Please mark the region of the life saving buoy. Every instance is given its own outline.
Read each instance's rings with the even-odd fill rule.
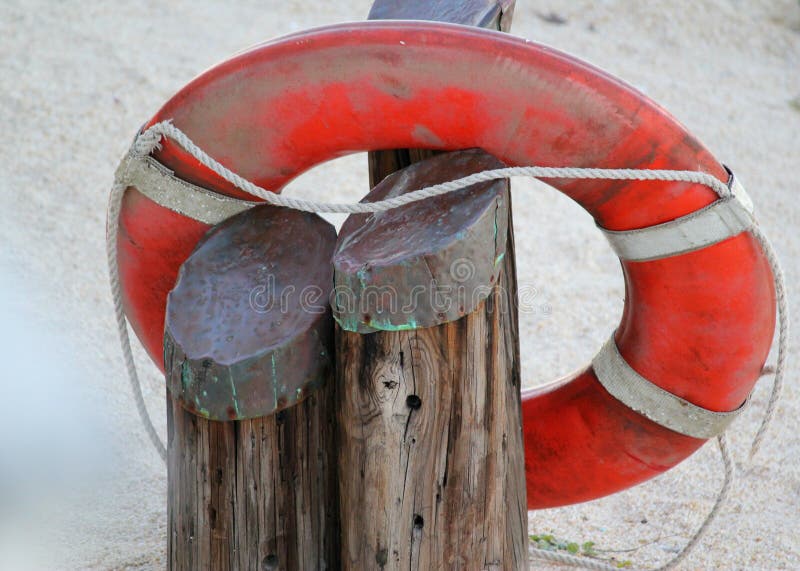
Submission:
[[[480,147],[508,164],[702,171],[726,182],[730,176],[711,153],[660,107],[638,92],[594,67],[550,48],[510,36],[441,23],[369,22],[328,27],[291,35],[244,52],[200,75],[163,106],[147,125],[169,119],[203,149],[239,175],[276,192],[297,175],[319,163],[351,152],[391,148],[458,149]],[[707,186],[683,182],[559,180],[550,183],[583,206],[607,233],[619,252],[626,285],[625,311],[615,335],[588,369],[523,394],[522,408],[528,499],[530,509],[575,503],[607,495],[653,477],[684,460],[725,424],[748,398],[769,352],[775,323],[775,294],[770,266],[756,239],[748,231],[743,205],[712,207],[722,202]],[[210,225],[161,206],[133,187],[125,193],[121,211],[118,253],[124,306],[129,320],[153,360],[161,365],[166,298],[180,267]],[[167,139],[152,156],[180,179],[224,195],[251,200]],[[682,248],[670,221],[690,219],[700,228],[722,224],[724,237]],[[655,233],[641,240],[630,230],[655,228]],[[675,411],[679,418],[659,418],[655,410]]]

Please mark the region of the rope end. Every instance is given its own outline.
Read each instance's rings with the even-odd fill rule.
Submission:
[[[162,146],[160,142],[162,135],[154,130],[155,129],[151,128],[138,135],[131,148],[132,153],[139,156],[145,156],[149,155],[156,150],[161,150]]]
[[[137,155],[142,156],[150,155],[153,151],[162,149],[161,139],[166,136],[173,127],[172,123],[172,119],[167,119],[153,125],[138,135],[135,140],[132,146],[132,152]]]

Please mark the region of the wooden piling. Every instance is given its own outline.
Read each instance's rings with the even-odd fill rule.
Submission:
[[[331,346],[333,325],[327,301],[332,279],[330,261],[335,239],[335,230],[318,216],[263,205],[226,221],[209,232],[182,267],[177,284],[169,296],[165,340],[165,364],[168,388],[168,569],[172,571],[222,570],[319,570],[340,568]]]
[[[334,256],[336,291],[334,314],[338,322],[336,344],[340,488],[343,569],[394,569],[398,570],[461,569],[519,570],[527,567],[527,510],[520,410],[520,393],[513,255],[509,256],[507,181],[498,181],[380,214],[351,216],[342,227]],[[384,179],[364,200],[372,201],[502,165],[481,151],[441,154]]]
[[[481,307],[461,320],[414,331],[380,332],[364,335],[336,329],[337,385],[341,388],[339,414],[342,455],[339,462],[341,499],[349,507],[342,514],[343,568],[416,569],[527,569],[527,516],[524,463],[520,418],[520,361],[516,267],[511,196],[507,196],[505,253],[497,285]],[[510,30],[515,0],[457,0],[417,1],[375,0],[369,19],[413,19],[443,21],[505,31]],[[429,149],[389,149],[368,153],[371,188],[394,172],[439,154]],[[497,414],[505,414],[506,430],[501,456],[488,459],[483,471],[473,462],[481,457],[480,444],[497,442]],[[446,527],[441,522],[442,486],[453,490],[458,481],[464,503],[450,501]],[[490,470],[489,481],[501,488],[486,488],[484,495],[469,485]],[[358,527],[357,520],[372,522],[399,522],[394,531],[385,524]],[[378,481],[375,493],[364,481],[368,478]],[[468,450],[467,454],[452,441],[454,434]],[[506,304],[505,318],[493,308]],[[435,450],[447,460],[436,463]],[[505,522],[496,515],[498,509],[505,512]],[[506,474],[501,477],[496,471],[501,464]],[[480,501],[489,508],[481,515]],[[370,431],[378,426],[380,437]],[[493,370],[486,378],[480,371]],[[472,432],[477,441],[466,440]],[[424,450],[414,449],[422,441]],[[472,387],[462,384],[474,379]],[[480,406],[491,401],[490,409]],[[425,501],[417,501],[417,491]],[[402,473],[403,485],[396,479]]]

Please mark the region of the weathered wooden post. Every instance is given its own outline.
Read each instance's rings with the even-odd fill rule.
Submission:
[[[476,312],[456,321],[429,328],[361,335],[337,328],[337,384],[342,391],[339,417],[341,437],[340,480],[341,500],[348,506],[342,517],[343,568],[434,569],[521,569],[527,567],[527,519],[520,417],[520,376],[515,255],[510,195],[505,194],[505,235],[494,236],[502,243],[505,237],[505,254],[491,294]],[[442,21],[509,31],[515,0],[435,1],[431,2],[375,0],[369,19],[416,19]],[[373,187],[391,173],[437,154],[426,149],[398,149],[369,152],[370,182]],[[482,350],[500,361],[488,360],[504,371],[490,382],[480,377],[471,388],[461,385],[483,360],[468,357],[471,341],[479,341],[486,331],[503,333],[489,337]],[[490,410],[488,418],[479,414],[481,398],[489,398],[495,407],[504,407],[506,433],[500,444],[501,456],[488,458],[477,443],[491,443],[498,436],[499,409]],[[399,227],[392,240],[380,246],[386,252],[404,247]],[[505,471],[489,475],[484,493],[472,487],[489,469]],[[438,179],[418,178],[419,187]],[[494,309],[505,304],[505,315]],[[428,454],[419,455],[418,442]],[[339,246],[347,239],[343,232]],[[487,508],[481,515],[481,502]],[[442,435],[447,435],[443,450]]]
[[[505,32],[509,32],[512,24],[516,0],[375,0],[367,18],[374,20],[385,19],[402,19],[439,21],[478,27]],[[388,175],[410,165],[437,155],[438,151],[426,149],[390,149],[368,152],[370,185],[372,189]],[[507,225],[506,254],[504,260],[504,271],[508,285],[508,299],[511,304],[511,326],[513,328],[514,364],[515,383],[519,386],[520,367],[518,330],[517,297],[517,281],[511,196],[509,194],[507,211],[508,217]]]
[[[221,570],[302,570],[339,569],[339,542],[331,349],[333,328],[328,301],[332,280],[331,257],[336,237],[335,230],[318,216],[262,205],[227,220],[209,232],[182,267],[177,284],[168,299],[165,340],[165,362],[168,391],[168,469],[169,569],[174,571]]]
[[[508,266],[508,182],[498,181],[375,215],[351,215],[342,227],[334,256],[335,280],[334,315],[339,325],[336,342],[340,493],[342,509],[342,564],[345,569],[384,569],[401,570],[462,569],[519,570],[527,566],[527,512],[521,425],[515,294]],[[501,165],[497,160],[477,149],[439,155],[385,178],[365,199],[371,202]]]

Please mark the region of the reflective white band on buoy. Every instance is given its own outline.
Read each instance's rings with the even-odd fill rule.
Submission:
[[[645,228],[623,231],[612,231],[601,228],[613,249],[620,259],[632,261],[647,261],[669,257],[700,249],[717,243],[741,233],[754,225],[753,203],[744,188],[731,172],[728,185],[731,191],[730,196],[724,197],[697,211],[671,221]]]
[[[734,411],[726,412],[713,411],[700,407],[661,388],[639,374],[624,359],[619,352],[613,334],[594,359],[592,365],[596,376],[603,387],[616,399],[631,409],[660,425],[676,432],[699,439],[708,439],[721,434],[736,417],[747,405],[747,401]]]
[[[190,183],[175,176],[172,171],[150,156],[145,156],[129,153],[121,163],[117,172],[118,180],[129,187],[133,187],[154,202],[179,214],[210,225],[215,225],[234,215],[253,207],[260,203],[233,198]]]

